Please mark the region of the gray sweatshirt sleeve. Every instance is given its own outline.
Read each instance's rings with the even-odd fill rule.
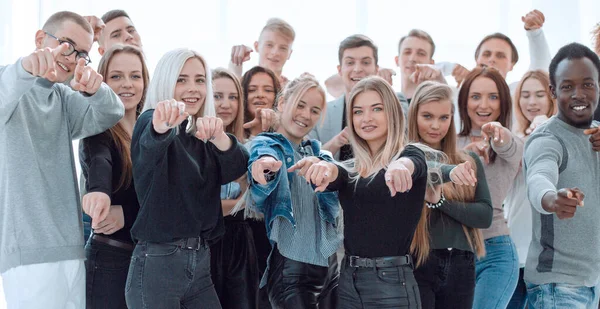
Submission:
[[[551,56],[549,46],[544,34],[543,30],[541,28],[539,29],[525,31],[528,39],[530,55],[530,65],[529,70],[539,70],[548,71],[551,60]]]
[[[513,133],[508,130],[509,129],[503,128],[510,133],[510,141],[500,147],[494,146],[494,143],[491,143],[493,149],[497,154],[500,157],[509,162],[510,167],[514,169],[514,170],[518,170],[523,156],[524,143],[522,139],[518,137]]]
[[[0,67],[0,124],[5,124],[11,117],[18,105],[21,97],[32,88],[37,78],[23,69],[20,58],[16,63],[8,66]]]
[[[546,135],[535,138],[531,137],[525,149],[524,162],[528,198],[532,206],[539,212],[543,214],[551,214],[544,210],[541,203],[543,197],[546,193],[551,191],[556,192],[556,184],[558,183],[559,169],[559,165],[562,161],[563,151],[560,142],[550,135]]]
[[[69,129],[73,139],[79,139],[98,134],[114,126],[124,115],[124,107],[121,101],[111,89],[103,82],[101,86],[94,95],[88,96],[76,91],[62,84],[55,84],[59,89],[63,97],[63,105],[68,119]]]

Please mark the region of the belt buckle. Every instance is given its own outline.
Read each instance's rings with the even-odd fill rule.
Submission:
[[[349,256],[349,266],[352,267],[359,267],[356,265],[356,261],[357,262],[359,258],[356,256]]]
[[[197,237],[193,238],[187,238],[185,242],[185,249],[199,251],[201,247],[201,239],[200,237]],[[195,246],[189,244],[189,243],[191,239],[197,240]]]

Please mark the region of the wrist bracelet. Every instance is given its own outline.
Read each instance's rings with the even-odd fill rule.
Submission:
[[[442,190],[440,200],[436,203],[431,203],[426,201],[426,206],[429,208],[437,208],[441,207],[446,200],[444,196],[443,192]]]

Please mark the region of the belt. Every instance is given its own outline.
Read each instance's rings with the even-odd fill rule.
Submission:
[[[383,257],[375,258],[363,258],[356,256],[348,256],[348,263],[350,267],[391,267],[408,265],[413,266],[412,258],[409,254],[404,256]]]
[[[110,238],[105,236],[103,236],[96,234],[94,234],[90,237],[95,241],[100,242],[111,246],[123,249],[129,251],[133,251],[135,247],[134,246],[133,244],[128,243]]]
[[[199,250],[204,246],[206,246],[206,241],[200,237],[199,236],[197,237],[193,237],[180,239],[176,241],[164,243],[161,243],[161,244],[178,246],[179,247],[183,249],[189,250],[193,250],[197,251]]]

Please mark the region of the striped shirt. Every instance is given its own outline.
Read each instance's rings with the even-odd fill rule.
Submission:
[[[313,188],[306,180],[295,172],[290,187],[293,216],[297,222],[295,227],[289,221],[282,217],[278,217],[273,221],[273,225],[270,236],[271,240],[277,243],[277,247],[281,255],[285,257],[296,261],[319,266],[328,266],[328,259],[340,247],[343,237],[341,232],[332,225],[320,218],[318,207],[318,200]],[[309,146],[305,147],[299,147],[294,145],[294,155],[296,163],[304,157],[313,155],[312,150]]]

